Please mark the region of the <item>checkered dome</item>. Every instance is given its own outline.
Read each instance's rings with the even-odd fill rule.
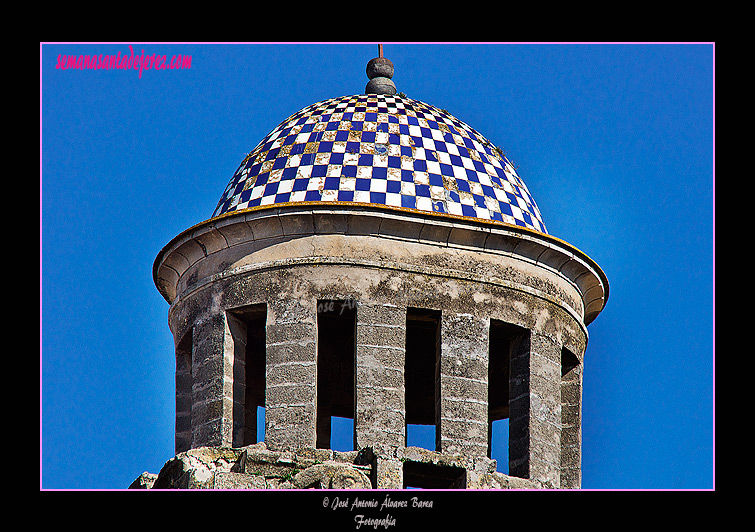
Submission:
[[[279,125],[244,159],[225,190],[212,217],[251,208],[292,203],[320,202],[370,204],[504,222],[547,233],[536,203],[509,160],[481,134],[445,111],[419,101],[399,96],[366,94],[339,97],[316,103],[297,112]]]

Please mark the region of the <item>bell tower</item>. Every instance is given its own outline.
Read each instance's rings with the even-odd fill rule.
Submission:
[[[395,92],[394,67],[379,47],[379,56],[368,63],[365,93],[332,98],[305,108],[285,120],[257,145],[236,170],[211,217],[179,234],[161,250],[154,263],[154,283],[169,304],[168,320],[176,345],[176,452],[179,456],[209,448],[229,453],[227,472],[244,475],[273,455],[299,462],[290,476],[248,479],[247,487],[334,486],[334,477],[314,485],[306,472],[330,463],[351,467],[371,488],[580,488],[581,479],[581,419],[582,373],[589,324],[602,312],[608,297],[608,280],[596,262],[572,245],[548,233],[536,203],[512,164],[487,138],[446,111]],[[494,423],[503,420],[509,424],[508,471],[504,475],[491,455]],[[338,453],[332,449],[335,421],[349,427],[353,450]],[[425,448],[409,444],[414,430],[429,434]]]

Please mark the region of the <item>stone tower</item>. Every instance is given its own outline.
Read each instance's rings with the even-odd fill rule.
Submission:
[[[508,159],[480,133],[445,111],[395,92],[392,63],[380,55],[368,63],[365,94],[342,96],[313,104],[283,121],[242,160],[209,219],[177,235],[158,255],[153,267],[156,286],[169,304],[169,325],[176,343],[176,458],[167,464],[156,487],[277,487],[576,488],[580,487],[582,368],[589,324],[603,309],[608,297],[608,280],[595,262],[573,246],[548,234],[534,199]],[[490,455],[493,422],[509,419],[509,474],[499,473]],[[333,416],[353,420],[353,452],[336,452],[330,448]],[[407,447],[407,430],[422,425],[435,432],[434,448]],[[191,470],[191,455],[208,451],[216,464],[203,474]],[[257,415],[264,415],[264,441],[257,434]]]

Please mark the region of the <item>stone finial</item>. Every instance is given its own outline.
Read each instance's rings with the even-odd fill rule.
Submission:
[[[384,94],[391,95],[396,94],[396,88],[392,79],[394,72],[394,67],[392,62],[383,56],[382,49],[382,44],[378,44],[378,50],[379,52],[378,57],[370,60],[367,65],[366,70],[367,75],[370,80],[365,89],[365,93],[370,94]]]

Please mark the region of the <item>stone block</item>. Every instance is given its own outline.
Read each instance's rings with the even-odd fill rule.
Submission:
[[[266,489],[266,481],[264,476],[258,475],[252,475],[240,473],[219,471],[214,473],[213,489],[225,489],[229,490],[240,489]]]

